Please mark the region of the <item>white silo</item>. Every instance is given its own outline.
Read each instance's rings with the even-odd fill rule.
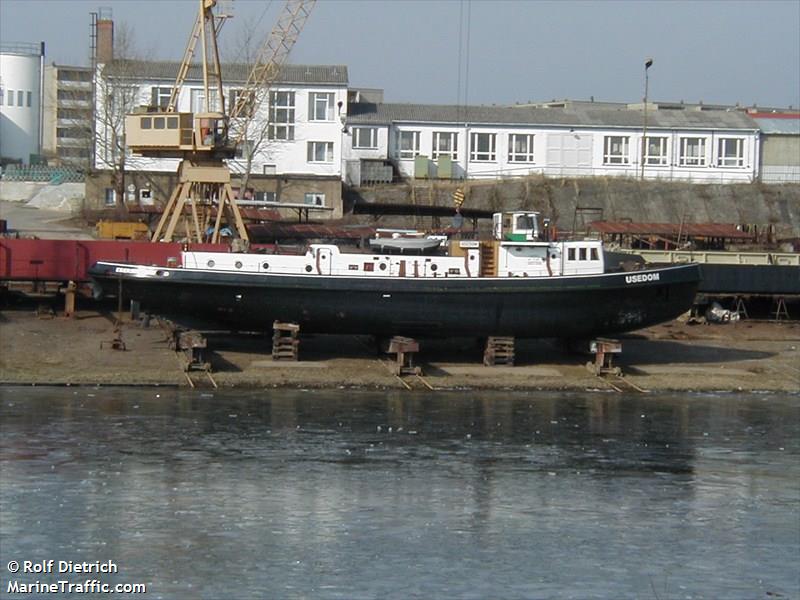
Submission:
[[[44,43],[3,43],[0,48],[0,158],[18,160],[28,163],[31,155],[38,155],[40,151],[41,111],[41,92]]]

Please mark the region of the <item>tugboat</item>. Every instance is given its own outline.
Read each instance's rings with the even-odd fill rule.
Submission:
[[[549,223],[536,212],[495,213],[492,240],[449,240],[435,244],[415,243],[425,253],[413,254],[388,252],[393,244],[375,243],[372,250],[342,252],[337,245],[311,244],[303,255],[291,255],[227,252],[182,252],[179,265],[170,267],[98,261],[89,271],[99,291],[139,301],[143,309],[174,319],[199,318],[216,325],[244,331],[271,331],[275,321],[297,323],[304,332],[440,337],[445,336],[500,336],[578,339],[621,333],[668,321],[690,309],[701,278],[699,265],[684,264],[628,271],[607,264],[600,239],[551,239]]]

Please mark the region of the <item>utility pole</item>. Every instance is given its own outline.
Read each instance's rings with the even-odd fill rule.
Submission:
[[[644,180],[645,165],[647,152],[647,133],[648,88],[649,80],[648,71],[653,63],[653,58],[648,58],[645,62],[645,79],[644,98],[643,121],[643,134],[642,138],[640,162],[641,162],[641,174],[640,178]]]

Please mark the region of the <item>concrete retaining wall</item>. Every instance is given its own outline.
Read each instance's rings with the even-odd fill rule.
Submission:
[[[693,184],[678,182],[641,182],[636,180],[613,178],[597,178],[562,179],[538,177],[470,183],[432,182],[365,188],[349,191],[347,196],[350,201],[373,203],[405,203],[422,205],[453,206],[452,193],[457,187],[466,187],[465,207],[492,210],[536,209],[554,218],[559,229],[572,229],[576,207],[592,207],[601,209],[602,213],[585,214],[585,220],[618,220],[629,219],[635,222],[704,222],[773,225],[780,236],[800,236],[800,184],[767,185],[763,184]],[[579,229],[583,224],[580,218],[577,223]]]

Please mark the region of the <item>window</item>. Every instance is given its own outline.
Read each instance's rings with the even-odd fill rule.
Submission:
[[[22,107],[24,106],[24,91],[18,89],[17,94],[17,106]]]
[[[534,162],[533,146],[534,136],[530,134],[509,134],[508,159],[509,162]]]
[[[402,159],[411,159],[420,154],[420,131],[400,131],[398,137],[398,156]]]
[[[153,119],[153,123],[154,129],[164,129],[165,127],[165,118],[163,117],[156,117]]]
[[[8,94],[7,103],[8,106],[13,106],[14,104],[14,90],[8,90]]]
[[[309,121],[334,121],[334,93],[311,92],[309,95]]]
[[[308,205],[317,206],[325,206],[325,194],[319,193],[306,193],[304,197],[304,203]]]
[[[79,127],[57,127],[56,132],[56,138],[81,138],[85,136],[87,132],[83,129]]]
[[[167,128],[170,129],[177,129],[178,127],[178,118],[179,117],[176,116],[172,117],[167,117]]]
[[[190,90],[190,97],[191,111],[195,113],[202,112],[214,112],[219,110],[218,93],[216,89],[210,89],[208,98],[209,98],[208,106],[206,105],[205,98],[205,90],[202,88],[194,88]]]
[[[256,99],[255,94],[251,93],[246,96],[244,94],[244,90],[240,89],[232,89],[229,93],[228,106],[231,107],[231,113],[236,112],[239,117],[250,118],[255,114],[255,103]],[[213,101],[213,96],[210,96]]]
[[[667,165],[667,137],[647,137],[645,147],[645,165],[651,165],[662,166]]]
[[[470,161],[496,161],[496,134],[492,133],[472,133],[471,138],[471,144]]]
[[[333,142],[325,142],[313,141],[307,143],[307,161],[314,163],[333,163]]]
[[[579,250],[579,256],[578,260],[583,261],[587,260],[587,255],[586,250],[588,250],[584,247],[581,247],[577,250]]]
[[[436,160],[443,156],[450,157],[453,161],[457,161],[457,144],[458,134],[454,132],[434,132],[433,135],[432,160]]]
[[[140,128],[143,130],[148,130],[152,128],[152,117],[141,117],[140,120]]]
[[[106,206],[111,206],[116,205],[116,190],[113,188],[105,188],[104,202]]]
[[[168,105],[172,90],[170,87],[159,87],[155,86],[151,88],[151,106],[166,109]]]
[[[31,91],[27,91],[26,94],[26,105],[27,107],[31,107],[32,105],[32,93]]]
[[[604,164],[629,164],[630,160],[629,155],[629,137],[625,136],[605,136],[604,151]]]
[[[4,91],[1,87],[0,90],[0,105],[1,107],[4,102]]]
[[[276,202],[276,192],[268,191],[256,191],[254,195],[254,201],[259,203],[272,202]]]
[[[269,118],[270,122],[269,131],[269,139],[276,140],[294,140],[295,106],[295,92],[273,91],[269,95]]]
[[[680,143],[679,166],[704,166],[706,163],[705,138],[691,138],[688,137],[680,139]]]
[[[590,259],[593,261],[598,261],[599,259],[599,253],[597,248],[593,247],[591,248],[590,249]]]
[[[243,158],[245,159],[253,157],[255,152],[255,145],[253,141],[247,139],[243,139],[236,147],[235,152],[235,158]]]
[[[87,120],[87,121],[91,119],[91,113],[88,111],[80,109],[74,109],[58,107],[57,111],[57,115],[58,119],[77,120]]]
[[[57,93],[57,99],[62,100],[78,102],[90,102],[92,98],[91,92],[75,90],[64,90],[60,89]]]
[[[743,139],[739,138],[720,138],[718,142],[718,147],[717,166],[722,167],[741,167],[744,163],[743,156],[744,148]]]
[[[575,249],[574,247],[570,247],[569,249],[568,247],[568,255],[567,260],[572,261],[576,260],[576,254]]]
[[[377,128],[365,127],[355,127],[353,130],[353,148],[363,148],[374,149],[378,147],[377,136]]]

